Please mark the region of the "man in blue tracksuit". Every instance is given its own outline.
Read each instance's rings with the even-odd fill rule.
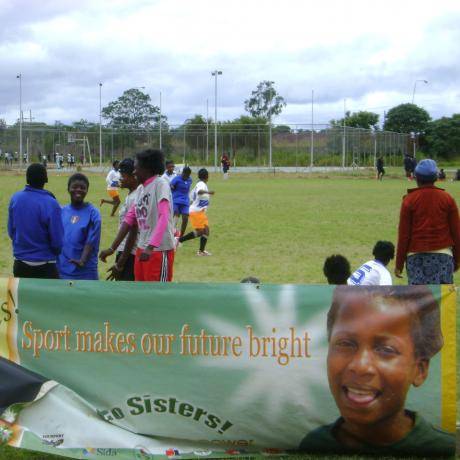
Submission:
[[[46,168],[40,164],[36,163],[29,166],[26,173],[27,186],[23,190],[14,194],[10,201],[8,219],[8,233],[12,241],[14,261],[13,271],[14,277],[58,279],[59,275],[56,266],[56,260],[62,248],[63,240],[63,228],[61,216],[61,207],[52,193],[44,190],[44,186],[48,181]]]

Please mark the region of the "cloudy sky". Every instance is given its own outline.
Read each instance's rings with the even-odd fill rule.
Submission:
[[[411,102],[416,83],[415,103],[425,108],[434,119],[460,112],[460,0],[389,0],[383,1],[251,0],[0,0],[0,116],[9,124],[17,121],[19,109],[19,81],[15,76],[21,72],[23,111],[38,121],[52,123],[56,120],[70,122],[82,119],[99,122],[99,82],[102,82],[102,106],[106,105],[120,96],[126,89],[143,86],[156,106],[161,92],[163,112],[171,124],[178,124],[197,113],[205,115],[208,100],[210,116],[214,117],[214,79],[210,72],[216,68],[224,73],[218,79],[218,119],[233,119],[244,113],[244,102],[261,80],[273,80],[278,92],[285,98],[287,106],[275,122],[293,124],[311,123],[311,96],[314,89],[314,121],[321,124],[343,116],[344,99],[347,111],[369,110],[380,114],[398,104]]]

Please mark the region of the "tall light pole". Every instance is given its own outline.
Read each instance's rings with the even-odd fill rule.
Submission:
[[[415,94],[416,90],[417,82],[425,82],[423,83],[428,84],[428,81],[423,79],[417,79],[419,80],[415,80],[413,90],[412,100],[412,104],[414,104]]]
[[[209,102],[207,98],[206,100],[206,164],[208,164],[209,160]]]
[[[314,152],[314,90],[312,90],[311,111],[311,139],[310,160],[310,171],[312,171],[314,162],[313,160]]]
[[[102,123],[102,107],[101,103],[102,89],[103,84],[100,81],[99,86],[99,165],[101,169],[102,167],[102,129],[101,127]]]
[[[162,148],[162,94],[160,91],[159,96],[160,96],[159,103],[159,145],[160,151]]]
[[[423,79],[417,79],[419,80],[415,80],[414,85],[412,99],[412,104],[414,104],[414,103],[416,88],[418,82],[422,82],[426,84],[428,84],[428,81]],[[416,132],[414,132],[413,141],[413,154],[414,160],[416,157],[416,136],[417,136]]]
[[[271,87],[270,90],[270,97],[268,114],[269,128],[269,168],[272,168],[272,133],[271,114],[272,104],[273,92]]]
[[[22,168],[23,151],[22,132],[23,125],[22,104],[22,73],[18,74],[16,78],[20,79],[19,80],[19,165],[20,171]]]
[[[342,149],[342,169],[345,169],[346,146],[346,99],[344,99],[344,110],[343,129]]]
[[[216,77],[215,78],[215,109],[214,130],[214,162],[215,172],[217,172],[217,79],[218,75],[222,75],[222,71],[216,70],[212,72],[212,76]]]

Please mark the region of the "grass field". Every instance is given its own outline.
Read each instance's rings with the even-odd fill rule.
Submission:
[[[211,232],[207,249],[213,253],[212,257],[196,257],[198,240],[185,243],[176,254],[174,282],[237,282],[245,276],[257,276],[264,283],[326,283],[321,270],[325,257],[339,252],[349,259],[353,269],[372,257],[371,251],[376,240],[381,239],[396,242],[400,202],[406,188],[416,186],[403,178],[402,171],[388,168],[387,176],[381,182],[374,179],[373,170],[362,171],[358,174],[303,175],[299,174],[249,174],[233,175],[225,182],[220,174],[210,174],[209,188],[215,191],[208,214]],[[24,177],[10,173],[0,176],[0,207],[2,232],[0,232],[0,277],[10,276],[12,264],[11,244],[6,232],[7,209],[10,195],[24,186]],[[111,206],[105,204],[102,208],[102,247],[108,247],[116,233],[118,219],[109,217]],[[68,202],[66,183],[69,173],[51,173],[47,188],[55,194],[62,205]],[[103,174],[95,175],[89,174],[90,186],[88,201],[98,205],[99,199],[106,196]],[[52,459],[52,456],[17,451],[7,448],[0,448],[0,459]],[[441,185],[460,202],[460,183],[448,181]],[[100,264],[99,271],[103,279],[108,265]],[[407,279],[395,280],[396,284],[405,284]],[[457,286],[460,280],[458,272],[454,278]],[[390,271],[395,266],[391,262]],[[302,458],[318,458],[306,456]]]

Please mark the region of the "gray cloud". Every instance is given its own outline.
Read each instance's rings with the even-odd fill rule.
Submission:
[[[2,24],[0,31],[0,58],[2,65],[0,116],[11,123],[17,118],[19,93],[17,74],[22,73],[24,111],[32,110],[37,120],[52,123],[56,118],[68,123],[83,118],[98,121],[99,95],[99,82],[103,82],[102,93],[103,106],[120,96],[123,91],[132,87],[143,86],[157,106],[161,90],[164,112],[172,123],[179,123],[197,113],[205,114],[208,99],[210,117],[214,117],[214,80],[210,73],[215,67],[224,72],[218,79],[219,97],[219,119],[233,119],[244,113],[244,101],[261,80],[273,80],[277,89],[289,104],[277,121],[289,123],[310,121],[311,89],[315,91],[315,119],[322,123],[342,116],[344,98],[351,111],[373,109],[379,113],[393,106],[410,100],[415,79],[427,79],[430,84],[417,86],[416,102],[428,109],[434,118],[454,113],[459,102],[458,77],[460,70],[459,29],[460,11],[437,16],[418,32],[420,36],[416,43],[394,43],[390,23],[388,32],[345,35],[336,43],[308,43],[288,49],[248,51],[252,43],[219,52],[212,50],[207,53],[201,48],[192,53],[188,47],[174,46],[164,37],[155,35],[155,19],[150,30],[137,29],[135,23],[125,23],[129,30],[120,30],[119,18],[128,17],[133,9],[149,6],[152,2],[114,2],[105,15],[102,2],[81,1],[77,4],[69,0],[36,2],[4,0],[0,5]],[[223,23],[222,34],[239,34],[238,25]],[[181,38],[185,43],[189,38],[185,35]],[[207,31],[197,29],[196,35]],[[201,19],[196,25],[202,27]]]

